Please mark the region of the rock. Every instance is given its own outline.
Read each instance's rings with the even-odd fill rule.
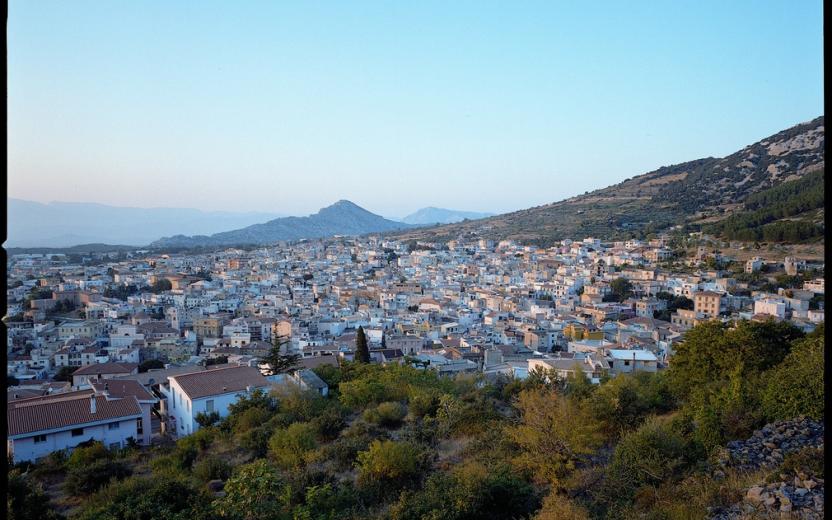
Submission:
[[[805,488],[799,488],[795,489],[794,493],[799,496],[802,497],[809,492],[809,490]]]
[[[212,480],[207,483],[207,487],[209,491],[214,492],[219,492],[223,490],[225,485],[223,481],[221,480]]]
[[[814,489],[817,485],[817,484],[814,480],[808,479],[803,481],[803,486],[808,489],[810,490]]]
[[[761,501],[761,496],[764,490],[765,489],[759,486],[754,486],[748,490],[746,495],[746,499],[756,503]]]

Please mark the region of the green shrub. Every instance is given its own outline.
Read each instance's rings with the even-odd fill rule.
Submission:
[[[317,446],[315,429],[310,423],[294,423],[287,428],[276,430],[269,441],[269,454],[276,462],[279,467],[286,469],[296,468],[309,461],[313,451]]]
[[[131,477],[119,482],[114,482],[89,498],[82,506],[80,511],[75,518],[79,520],[98,520],[102,519],[113,520],[154,519],[187,520],[208,520],[210,517],[207,510],[208,494],[194,487],[187,479],[168,476],[155,476],[151,478]]]
[[[381,441],[376,440],[372,442],[368,450],[358,453],[357,460],[359,485],[370,486],[383,483],[396,489],[418,480],[425,465],[425,453],[415,445],[407,442]]]
[[[8,517],[12,520],[55,520],[62,518],[49,506],[49,498],[44,492],[41,485],[35,482],[29,477],[21,474],[19,470],[13,469],[8,472],[7,479],[7,504],[6,509]]]
[[[99,461],[111,459],[113,454],[99,441],[95,441],[85,446],[79,446],[73,449],[67,461],[67,467],[70,469],[82,468]]]
[[[377,424],[383,427],[393,427],[398,426],[407,414],[406,408],[401,404],[397,402],[384,402],[374,408],[366,410],[363,415],[365,421]]]
[[[192,471],[194,477],[201,481],[206,482],[217,479],[221,480],[225,480],[231,475],[231,466],[225,461],[215,456],[210,455],[199,459],[194,463]]]
[[[824,414],[824,373],[825,369],[824,350],[824,338],[821,334],[819,337],[811,337],[797,342],[793,350],[780,365],[765,373],[764,379],[765,385],[762,394],[763,411],[768,420],[787,420],[803,415],[822,421]]]
[[[77,466],[69,470],[63,485],[65,492],[71,495],[87,495],[101,488],[107,484],[112,480],[120,480],[132,475],[132,470],[124,463],[119,461],[99,460],[86,466],[79,467]]]
[[[346,425],[342,412],[338,407],[332,406],[329,407],[319,415],[311,420],[310,423],[314,428],[319,439],[323,441],[329,441],[335,439],[341,431]]]
[[[689,456],[691,452],[689,442],[674,430],[670,421],[659,418],[651,418],[636,430],[624,435],[616,447],[608,469],[602,493],[608,504],[619,503],[630,503],[642,488],[660,485],[682,477],[690,464]]]

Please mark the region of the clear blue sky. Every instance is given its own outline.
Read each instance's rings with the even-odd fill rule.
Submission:
[[[131,206],[165,206],[307,214],[342,198],[386,216],[402,216],[424,206],[503,212],[552,202],[666,165],[706,156],[723,156],[770,134],[823,113],[822,2],[818,1],[448,2],[71,1],[10,0],[8,24],[9,196],[36,200],[88,201]]]

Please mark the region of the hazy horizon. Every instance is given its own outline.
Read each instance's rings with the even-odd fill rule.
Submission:
[[[387,218],[401,218],[427,206],[466,211],[504,213],[565,199],[664,166],[709,156],[724,156],[769,135],[823,114],[822,2],[754,2],[634,5],[602,2],[591,7],[532,2],[507,6],[477,3],[394,5],[365,2],[346,4],[199,3],[190,5],[148,1],[140,4],[29,2],[11,1],[8,18],[8,197],[26,200],[97,203],[111,206],[308,215],[343,198]]]

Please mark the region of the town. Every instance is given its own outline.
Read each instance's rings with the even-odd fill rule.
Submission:
[[[163,438],[183,438],[200,429],[200,414],[228,415],[231,404],[257,390],[289,385],[328,394],[319,369],[355,359],[357,342],[366,341],[372,364],[406,364],[444,376],[479,373],[484,381],[523,380],[541,369],[565,379],[582,375],[593,384],[622,373],[663,371],[673,363],[674,349],[687,330],[707,320],[787,320],[808,334],[823,322],[824,263],[788,256],[766,261],[749,249],[741,261],[719,252],[733,245],[680,234],[608,243],[594,238],[564,240],[550,249],[485,239],[455,240],[441,243],[405,242],[374,235],[279,243],[273,247],[162,254],[144,251],[78,254],[16,254],[7,262],[8,454],[13,463],[39,460],[51,453],[98,440],[110,448],[152,444]],[[272,374],[262,362],[275,345],[298,357],[296,366],[282,374]]]

